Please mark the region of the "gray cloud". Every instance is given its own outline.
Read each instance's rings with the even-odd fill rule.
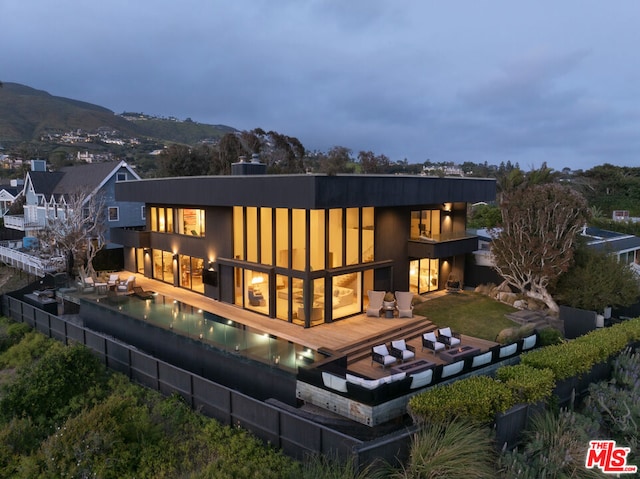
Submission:
[[[425,161],[515,161],[525,168],[546,162],[554,167],[586,168],[605,163],[638,165],[638,141],[640,67],[635,60],[640,31],[636,25],[640,4],[632,0],[608,4],[591,0],[544,1],[525,5],[504,0],[455,2],[360,0],[349,1],[327,0],[294,1],[238,0],[231,2],[203,0],[135,2],[30,1],[2,0],[0,12],[8,21],[3,24],[2,81],[16,81],[54,94],[92,102],[119,112],[127,110],[226,124],[245,130],[259,127],[298,137],[308,149],[325,150],[335,145],[387,154],[394,160]]]

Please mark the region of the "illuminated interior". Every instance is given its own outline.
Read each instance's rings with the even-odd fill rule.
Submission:
[[[440,239],[441,227],[441,210],[437,209],[432,210],[420,210],[411,212],[411,220],[410,239],[429,239],[438,241]]]
[[[414,260],[410,262],[409,281],[410,287],[410,291],[414,293],[419,294],[437,290],[439,282],[439,260],[437,259],[422,258],[418,260]]]
[[[275,282],[275,298],[269,298],[269,274],[256,272],[248,266],[235,268],[235,302],[251,310],[265,314],[270,314],[270,301],[275,301],[275,316],[280,319],[302,324],[318,324],[325,321],[328,305],[334,319],[344,317],[361,312],[363,305],[364,278],[369,278],[372,285],[373,272],[360,271],[332,276],[325,270],[339,267],[354,266],[373,261],[374,255],[374,211],[373,207],[320,210],[314,210],[256,207],[233,207],[234,228],[233,251],[234,259],[276,267]],[[326,272],[321,276],[311,279],[307,290],[312,291],[313,301],[305,308],[304,294],[305,288],[304,279],[299,277],[300,273],[314,272],[315,277],[321,270]],[[326,284],[332,284],[331,291],[326,291]],[[256,292],[256,285],[261,293],[259,300]],[[256,277],[262,278],[256,283]]]

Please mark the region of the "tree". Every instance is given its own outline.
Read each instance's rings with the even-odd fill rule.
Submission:
[[[48,218],[47,225],[37,235],[43,250],[53,255],[61,255],[72,258],[73,266],[69,272],[73,274],[78,274],[81,278],[92,277],[95,273],[92,262],[96,255],[105,245],[105,204],[103,196],[80,191],[67,195],[65,207],[59,206],[57,216]]]
[[[576,239],[578,234],[588,218],[587,201],[576,191],[558,184],[547,183],[514,190],[504,195],[501,203],[502,217],[502,227],[500,231],[494,230],[495,236],[491,248],[494,260],[494,267],[507,283],[525,296],[544,302],[551,311],[557,314],[560,309],[548,290],[572,264]]]
[[[621,307],[629,306],[634,303],[640,295],[640,285],[637,277],[627,264],[621,262],[611,252],[595,250],[584,245],[576,248],[575,263],[568,272],[559,278],[554,295],[560,303],[577,308],[596,311],[602,311],[606,306]]]
[[[186,176],[197,176],[207,174],[214,154],[209,146],[203,145],[193,148],[183,145],[172,144],[160,153],[158,176],[163,177]]]
[[[335,146],[330,149],[326,155],[320,155],[319,160],[319,168],[321,172],[331,176],[335,175],[338,173],[353,173],[353,166],[349,164],[351,160],[351,150],[348,148],[340,146]]]
[[[360,162],[361,168],[362,173],[384,173],[388,170],[390,165],[390,161],[388,157],[382,154],[377,156],[371,151],[360,151],[358,154],[358,161]]]

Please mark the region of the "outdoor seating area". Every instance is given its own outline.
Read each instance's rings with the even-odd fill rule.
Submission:
[[[413,305],[414,293],[407,291],[397,291],[394,293],[390,292],[369,290],[367,293],[369,301],[369,304],[366,311],[366,315],[370,317],[380,317],[382,312],[386,318],[413,318]]]
[[[410,339],[393,339],[389,344],[379,343],[371,348],[369,373],[356,361],[349,359],[347,355],[330,356],[311,365],[298,368],[297,398],[306,402],[324,408],[369,426],[374,426],[404,413],[409,398],[425,388],[469,374],[482,374],[484,369],[504,361],[508,361],[522,352],[532,349],[539,345],[539,336],[537,332],[508,345],[495,344],[488,346],[482,340],[453,334],[449,337],[461,340],[459,346],[446,348],[443,342],[438,341],[437,328]],[[428,349],[434,354],[427,356],[428,352],[418,354],[414,345],[416,341],[429,344]]]

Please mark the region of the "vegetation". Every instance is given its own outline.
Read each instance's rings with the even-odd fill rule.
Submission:
[[[515,308],[478,293],[467,291],[435,298],[415,305],[413,314],[426,316],[435,324],[440,327],[450,327],[456,332],[488,340],[492,342],[503,329],[512,327],[517,324],[506,318],[506,314],[517,311]]]
[[[640,295],[640,284],[637,277],[627,264],[619,261],[616,256],[607,251],[599,251],[582,245],[576,249],[575,263],[568,272],[560,277],[554,291],[554,296],[558,302],[572,307],[601,312],[606,306],[619,307],[629,306],[637,301]]]
[[[553,372],[548,369],[535,369],[525,364],[519,364],[512,366],[504,366],[499,368],[496,372],[496,379],[504,383],[513,391],[516,403],[535,403],[539,401],[545,401],[550,398],[555,384]]]
[[[501,232],[492,242],[491,249],[495,263],[494,267],[506,282],[526,297],[541,301],[554,313],[558,313],[559,308],[549,291],[559,276],[566,272],[571,265],[576,238],[587,218],[587,204],[583,197],[572,189],[555,184],[541,184],[508,192],[503,195]]]
[[[465,478],[484,479],[492,479],[496,478],[495,463],[496,455],[490,430],[476,425],[468,421],[460,420],[453,420],[445,423],[436,422],[427,424],[413,436],[409,459],[405,465],[400,469],[388,467],[381,469],[376,477],[396,479],[418,479],[422,478],[439,479],[461,479]]]
[[[515,404],[515,398],[512,390],[506,385],[487,376],[474,376],[442,386],[437,386],[411,398],[409,402],[408,409],[413,419],[418,423],[445,422],[452,418],[462,418],[484,424],[489,424],[493,422],[497,413],[506,411]]]

